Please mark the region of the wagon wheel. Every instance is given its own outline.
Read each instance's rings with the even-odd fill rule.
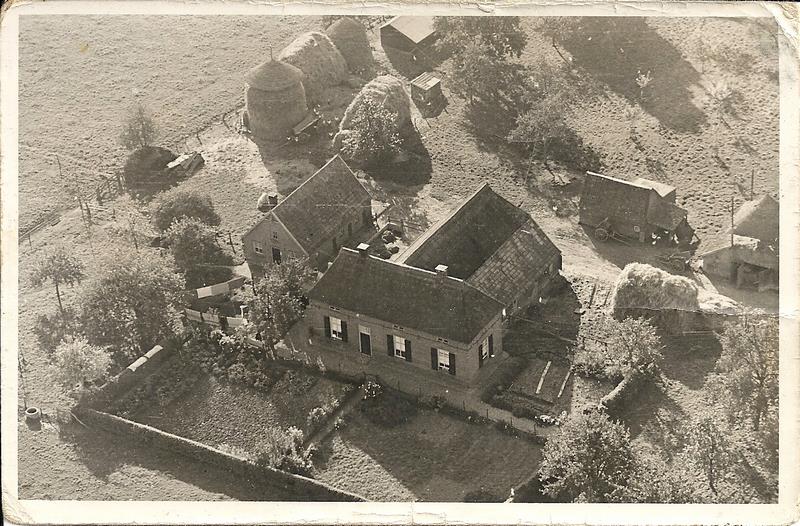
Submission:
[[[675,270],[680,272],[681,271],[685,270],[686,263],[684,260],[680,259],[672,259],[670,263],[671,267]]]
[[[609,237],[609,232],[605,229],[601,227],[597,227],[595,231],[595,237],[601,241],[606,241]]]

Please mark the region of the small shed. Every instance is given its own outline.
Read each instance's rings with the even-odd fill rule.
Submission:
[[[434,17],[402,16],[398,16],[393,18],[380,27],[380,35],[382,47],[401,51],[413,54],[417,50],[431,45],[436,39],[436,33],[434,29]]]
[[[205,163],[203,156],[197,152],[193,152],[189,153],[183,154],[167,164],[167,171],[177,177],[187,177],[191,175]]]
[[[425,72],[420,75],[411,81],[411,99],[419,106],[434,106],[439,104],[444,98],[441,87],[441,79],[436,76],[431,72]]]

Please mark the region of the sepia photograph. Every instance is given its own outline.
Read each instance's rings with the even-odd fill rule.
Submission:
[[[226,12],[223,5],[109,2],[109,7],[71,1],[3,6],[3,512],[13,524],[250,521],[181,504],[276,503],[258,522],[409,523],[409,510],[427,510],[429,523],[781,523],[798,521],[798,69],[797,6],[741,2],[558,13],[397,5],[360,10],[310,4]],[[759,507],[674,507],[675,516],[619,515],[619,508],[591,504],[771,505]]]

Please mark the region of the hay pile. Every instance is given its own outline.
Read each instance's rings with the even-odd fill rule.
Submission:
[[[294,66],[301,70],[304,76],[303,83],[306,95],[310,101],[320,102],[325,89],[340,84],[348,78],[347,62],[328,36],[321,32],[315,31],[300,35],[295,40],[282,50],[278,58],[281,61]]]
[[[250,130],[257,138],[275,140],[285,139],[293,127],[305,117],[308,111],[305,92],[302,82],[303,74],[297,67],[279,61],[269,60],[250,70],[247,74],[245,95],[247,118]]]
[[[655,267],[639,263],[630,263],[621,272],[612,291],[611,304],[612,310],[639,309],[644,309],[652,311],[673,310],[684,311],[699,311],[698,288],[689,278],[674,275]]]
[[[395,124],[398,130],[404,130],[411,122],[410,100],[400,80],[391,76],[379,76],[366,84],[349,105],[340,123],[338,132],[334,138],[334,148],[340,148],[343,140],[350,132],[354,116],[367,101],[372,101],[385,108],[396,115]]]
[[[699,307],[700,311],[705,314],[721,316],[735,316],[740,315],[742,310],[740,305],[732,299],[717,293],[710,292],[705,290],[701,290],[698,295]]]
[[[325,32],[344,58],[351,73],[367,78],[373,76],[375,63],[369,43],[367,32],[363,25],[348,17],[343,17],[331,25]]]

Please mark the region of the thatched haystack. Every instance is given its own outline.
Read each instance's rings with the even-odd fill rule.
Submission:
[[[252,69],[246,75],[247,84],[245,94],[247,118],[251,132],[258,138],[270,140],[280,140],[288,136],[294,126],[306,116],[308,109],[303,82],[303,72],[289,64],[271,59]]]
[[[347,108],[339,126],[339,130],[334,139],[334,148],[340,148],[343,140],[350,132],[353,118],[360,108],[367,101],[371,101],[387,109],[396,115],[395,124],[399,130],[405,129],[411,122],[410,100],[400,80],[394,77],[386,75],[377,77],[365,85]]]
[[[301,35],[280,52],[278,59],[301,70],[304,76],[303,85],[309,101],[319,102],[325,90],[330,87],[340,84],[347,79],[347,62],[328,36],[323,32],[313,31]]]
[[[368,78],[373,75],[375,63],[370,46],[366,28],[361,24],[349,17],[343,17],[327,28],[326,33],[346,61],[349,71],[357,75]]]
[[[611,305],[612,310],[627,309],[668,310],[697,311],[699,307],[698,296],[698,287],[689,278],[673,275],[656,267],[639,263],[630,263],[624,268],[618,277],[612,292]]]

